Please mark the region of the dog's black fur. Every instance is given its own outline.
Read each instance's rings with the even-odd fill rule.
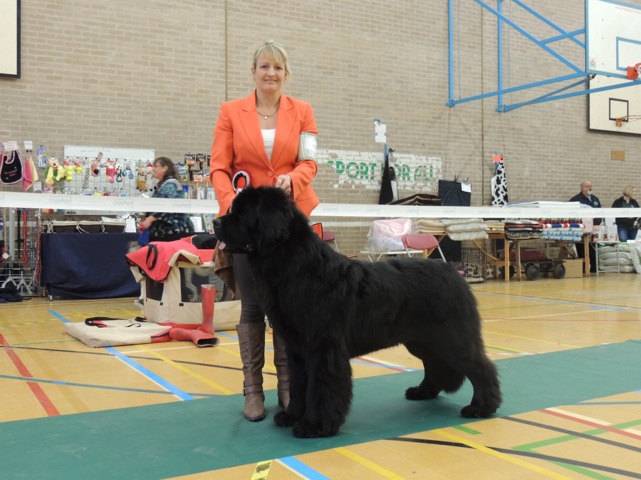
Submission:
[[[413,258],[393,258],[388,261],[370,263],[347,258],[326,245],[310,227],[308,220],[282,190],[270,187],[246,188],[234,200],[230,213],[215,220],[215,232],[229,253],[248,253],[260,300],[268,318],[287,343],[290,375],[290,402],[287,410],[276,414],[275,421],[279,426],[291,427],[296,437],[321,437],[335,435],[345,421],[352,401],[352,377],[350,358],[401,344],[423,361],[425,376],[420,385],[408,388],[404,395],[411,400],[433,399],[440,393],[458,391],[467,376],[474,388],[471,404],[460,410],[463,417],[490,417],[501,404],[501,393],[495,365],[486,357],[481,332],[481,322],[474,296],[466,282],[454,268],[442,261]]]

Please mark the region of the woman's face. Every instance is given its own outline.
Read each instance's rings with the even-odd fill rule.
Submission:
[[[168,167],[159,163],[155,163],[153,166],[153,170],[152,170],[154,178],[158,180],[162,180],[164,177],[168,169]]]
[[[283,63],[277,61],[270,55],[262,54],[256,63],[256,67],[252,70],[252,75],[257,89],[267,94],[272,94],[280,92],[287,78],[287,74]]]

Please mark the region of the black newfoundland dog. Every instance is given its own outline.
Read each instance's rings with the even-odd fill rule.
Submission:
[[[246,188],[234,200],[230,213],[214,220],[215,232],[227,252],[248,254],[262,306],[273,326],[286,339],[290,373],[290,403],[286,410],[275,415],[276,425],[292,428],[296,437],[310,438],[335,435],[345,421],[352,401],[352,376],[350,359],[378,350],[402,344],[424,363],[425,376],[421,383],[406,390],[405,397],[411,400],[433,399],[441,392],[456,392],[467,378],[471,381],[474,393],[470,404],[461,409],[461,415],[468,418],[492,416],[501,404],[501,393],[495,365],[486,357],[481,332],[481,322],[475,299],[467,283],[453,267],[442,261],[416,258],[393,258],[388,261],[370,263],[347,258],[326,245],[310,227],[308,220],[282,190],[270,187]]]

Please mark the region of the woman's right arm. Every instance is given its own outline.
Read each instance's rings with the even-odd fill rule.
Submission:
[[[233,190],[231,180],[232,176],[233,150],[233,129],[226,104],[223,103],[220,110],[219,116],[214,129],[214,138],[212,148],[210,163],[210,181],[215,191],[216,197],[220,207],[220,213],[226,213],[231,205],[235,194]]]

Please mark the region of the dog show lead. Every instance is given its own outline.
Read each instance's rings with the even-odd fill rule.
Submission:
[[[254,53],[251,73],[256,89],[248,97],[222,103],[215,127],[210,165],[210,178],[220,207],[219,216],[227,213],[235,196],[247,185],[279,187],[294,200],[298,208],[308,216],[320,201],[310,185],[317,173],[316,154],[317,128],[312,106],[308,103],[283,95],[283,88],[291,74],[286,51],[277,43],[269,41],[259,46]],[[215,253],[216,272],[234,292],[241,302],[241,314],[237,331],[244,376],[245,416],[250,422],[265,419],[263,376],[265,345],[265,314],[257,299],[254,281],[250,271],[246,254],[233,254],[230,259],[217,247]],[[289,403],[289,380],[286,347],[276,328],[274,332],[274,362],[277,373],[278,404],[285,410]]]

